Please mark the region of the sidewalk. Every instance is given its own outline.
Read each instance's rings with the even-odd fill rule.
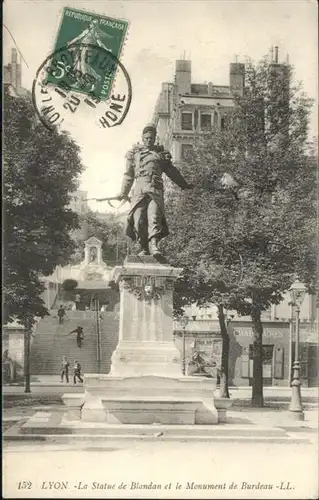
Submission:
[[[214,430],[211,440],[233,440],[237,442],[246,441],[284,442],[289,441],[302,442],[306,440],[318,446],[318,388],[302,388],[302,399],[304,411],[304,421],[295,420],[293,413],[289,411],[289,403],[291,396],[291,389],[283,387],[264,387],[264,396],[265,406],[261,408],[251,407],[251,387],[231,387],[229,391],[232,405],[227,412],[227,424],[223,424]],[[62,394],[66,392],[83,392],[85,388],[81,385],[73,386],[73,384],[60,383],[59,377],[50,377],[38,377],[37,381],[31,384],[31,393],[25,394],[23,386],[4,386],[4,392],[3,424],[10,435],[15,434],[14,439],[20,439],[20,427],[23,421],[35,419],[32,425],[38,425],[40,420],[47,420],[51,422],[52,436],[56,439],[60,426],[57,422],[61,420],[66,411],[61,399]],[[200,440],[208,439],[204,430]],[[106,438],[102,434],[94,437],[98,440]],[[222,433],[227,430],[226,437],[214,435]],[[64,430],[60,429],[63,440],[67,439],[67,434],[63,439]],[[268,435],[270,431],[278,434],[272,436]],[[46,433],[51,436],[49,428]],[[42,434],[38,428],[38,433]],[[90,434],[90,439],[94,438]]]
[[[44,375],[40,376],[31,376],[31,394],[24,394],[24,385],[3,385],[2,390],[4,396],[9,395],[23,395],[26,397],[33,395],[43,395],[62,394],[66,392],[84,392],[84,387],[80,384],[74,386],[71,379],[69,384],[61,383],[59,375]],[[291,397],[291,387],[272,387],[264,387],[263,392],[265,401],[288,402]],[[233,400],[247,400],[251,399],[252,387],[229,387],[230,398]],[[306,387],[301,389],[302,398],[304,402],[318,403],[319,399],[319,387],[314,387],[310,388]],[[214,393],[218,394],[218,388]]]

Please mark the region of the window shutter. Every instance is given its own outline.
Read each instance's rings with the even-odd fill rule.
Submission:
[[[284,349],[282,348],[275,348],[274,351],[274,377],[275,379],[279,379],[283,378],[284,354]]]
[[[192,130],[193,128],[193,116],[191,112],[182,112],[181,115],[181,129],[184,130]]]
[[[249,353],[247,348],[243,348],[242,350],[241,359],[241,377],[244,378],[249,378]]]

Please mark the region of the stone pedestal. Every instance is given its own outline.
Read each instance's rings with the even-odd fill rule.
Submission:
[[[104,421],[109,423],[136,424],[218,424],[218,411],[214,404],[214,394],[215,384],[213,380],[208,378],[181,376],[177,378],[154,376],[115,377],[107,375],[98,375],[88,374],[85,380],[85,404],[82,410],[82,420],[88,422]],[[104,408],[104,415],[100,409]]]
[[[119,376],[131,376],[154,375],[169,377],[180,377],[180,354],[173,343],[173,293],[174,283],[182,270],[167,265],[159,264],[153,257],[143,257],[143,261],[136,257],[130,257],[123,267],[116,267],[114,273],[114,280],[119,283],[121,296],[120,309],[119,343],[112,357],[112,365],[110,375]]]
[[[119,283],[121,296],[120,311],[119,342],[113,354],[110,375],[86,375],[85,380],[85,402],[81,412],[81,421],[86,422],[105,422],[109,424],[168,424],[172,425],[215,424],[225,419],[225,404],[214,405],[214,393],[217,377],[217,364],[213,369],[212,378],[193,376],[182,376],[181,371],[180,352],[175,346],[173,339],[173,293],[174,283],[182,270],[165,264],[161,264],[152,257],[141,258],[131,256],[123,266],[115,268],[114,279]]]

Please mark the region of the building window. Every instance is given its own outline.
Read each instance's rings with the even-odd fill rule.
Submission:
[[[184,112],[182,113],[181,114],[181,126],[182,130],[192,130],[193,128],[193,120],[192,113],[188,112]]]
[[[201,130],[205,131],[206,130],[210,130],[211,128],[212,121],[211,118],[211,114],[201,114],[200,117],[200,126]]]
[[[224,129],[225,127],[225,119],[223,116],[221,119],[221,129]]]
[[[192,145],[188,144],[182,144],[181,147],[181,158],[182,160],[186,160],[189,159],[191,151],[192,151]]]
[[[269,308],[262,312],[262,319],[265,320],[271,320],[272,318],[272,307]]]
[[[279,379],[283,378],[284,349],[280,347],[274,347],[274,345],[262,345],[262,365],[263,377],[264,385],[271,385],[273,377]],[[241,378],[247,378],[252,379],[253,375],[253,346],[252,344],[247,347],[242,347],[241,362]]]

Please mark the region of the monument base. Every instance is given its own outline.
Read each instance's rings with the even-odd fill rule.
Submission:
[[[182,424],[187,425],[202,424],[216,424],[225,420],[227,406],[231,404],[229,400],[224,403],[220,398],[216,406],[214,396],[215,384],[211,379],[195,377],[187,377],[179,378],[152,376],[118,377],[106,375],[87,375],[85,381],[85,395],[78,394],[79,411],[83,422],[105,422],[111,424]],[[62,398],[67,407],[72,402],[72,414],[74,414],[74,395],[65,394]]]
[[[112,355],[112,362],[110,376],[123,377],[151,375],[169,377],[180,377],[181,372],[180,365],[180,356],[173,342],[161,342],[143,341],[139,342],[121,341]]]
[[[78,396],[78,407],[76,407],[74,396],[64,395],[63,400],[68,408],[69,418],[80,415],[82,425],[89,423],[145,425],[211,425],[225,420],[228,402],[224,404],[219,399],[219,409],[214,402],[214,392],[216,384],[219,359],[212,364],[211,378],[195,376],[181,376],[180,351],[176,348],[173,338],[173,294],[174,284],[182,270],[156,261],[152,256],[145,257],[129,256],[123,266],[117,266],[114,270],[114,279],[119,285],[121,296],[120,311],[119,342],[112,356],[111,371],[109,375],[87,375],[84,382],[85,394]]]

